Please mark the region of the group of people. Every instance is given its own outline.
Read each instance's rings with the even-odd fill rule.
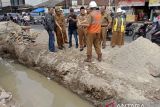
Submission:
[[[28,14],[24,13],[23,12],[22,17],[17,13],[14,13],[14,17],[10,14],[4,14],[3,21],[12,21],[20,25],[22,25],[22,24],[26,26],[29,26],[30,17],[32,17]]]
[[[53,8],[49,8],[48,14],[45,15],[44,22],[44,26],[47,31],[49,35],[49,49],[52,53],[57,51],[55,47],[55,38],[54,34],[56,34],[56,35],[58,47],[60,49],[66,48],[64,46],[65,43],[69,44],[69,48],[73,47],[72,46],[72,35],[74,35],[75,43],[75,47],[77,48],[79,47],[82,52],[86,46],[87,48],[87,57],[84,62],[91,62],[92,56],[92,47],[93,45],[95,49],[98,57],[97,56],[98,61],[102,61],[102,57],[101,46],[104,50],[106,46],[107,36],[107,32],[109,28],[112,28],[112,33],[113,31],[111,42],[111,47],[113,47],[114,48],[117,44],[120,48],[124,43],[125,22],[125,19],[122,14],[123,11],[119,8],[118,7],[117,12],[114,16],[113,20],[111,16],[106,10],[106,8],[107,7],[103,6],[99,9],[95,1],[91,1],[86,9],[83,5],[80,9],[80,13],[78,16],[74,13],[74,9],[72,8],[70,9],[70,13],[67,19],[67,23],[69,23],[68,30],[68,40],[67,37],[66,28],[65,17],[64,17],[62,12],[59,8],[55,8],[55,12]]]

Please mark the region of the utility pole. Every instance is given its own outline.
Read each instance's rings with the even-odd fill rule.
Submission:
[[[65,8],[67,9],[69,7],[68,4],[68,0],[65,0]]]
[[[111,6],[111,0],[109,0],[109,9],[112,9],[110,8]]]
[[[82,6],[84,6],[84,0],[82,0]]]
[[[114,0],[115,4],[115,9],[119,8],[118,7],[118,3],[119,5],[120,0]]]
[[[2,5],[2,0],[0,0],[0,5],[1,7],[0,8],[4,7]]]

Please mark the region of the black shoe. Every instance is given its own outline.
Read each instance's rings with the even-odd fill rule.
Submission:
[[[68,48],[71,48],[72,46],[70,44]]]
[[[66,41],[65,41],[66,44],[70,43]]]
[[[64,48],[66,47],[62,45],[63,50]]]
[[[106,47],[107,46],[102,46],[102,49],[105,49]]]
[[[64,50],[62,49],[64,48],[60,47],[57,49]]]
[[[116,46],[111,46],[113,48]]]
[[[56,48],[55,50],[50,50],[50,52],[54,52],[52,53],[57,52],[58,52]]]
[[[78,45],[76,45],[76,48],[78,48]]]
[[[81,48],[80,51],[83,51],[83,48]]]

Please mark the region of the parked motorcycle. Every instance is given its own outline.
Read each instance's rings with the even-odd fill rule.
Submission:
[[[150,23],[143,23],[145,24],[141,25],[137,32],[135,32],[132,38],[132,40],[136,40],[138,38],[142,36],[142,37],[146,38],[146,34],[152,29],[152,24]]]
[[[154,24],[148,23],[143,23],[145,24],[141,26],[138,30],[139,31],[134,33],[136,34],[134,34],[132,39],[135,40],[139,37],[141,37],[142,35],[142,37],[150,39],[152,42],[157,44],[160,45],[160,29],[159,28],[157,29]],[[149,34],[150,37],[148,37]]]
[[[129,23],[126,25],[126,29],[125,34],[127,36],[132,36],[134,32],[135,26],[133,23]]]
[[[152,42],[157,44],[160,45],[160,30],[157,30],[156,32],[152,34],[152,39],[151,40]]]

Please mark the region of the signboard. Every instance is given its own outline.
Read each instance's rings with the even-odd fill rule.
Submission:
[[[149,6],[160,6],[160,0],[149,0]]]
[[[2,4],[2,7],[11,6],[11,4],[10,0],[1,0]]]
[[[144,6],[145,4],[145,0],[132,0],[132,6]]]
[[[77,6],[78,4],[77,0],[72,0],[72,6]]]
[[[145,0],[121,0],[119,3],[120,6],[144,6],[145,4]]]
[[[126,18],[126,22],[134,22],[135,20],[135,15],[127,15]]]

